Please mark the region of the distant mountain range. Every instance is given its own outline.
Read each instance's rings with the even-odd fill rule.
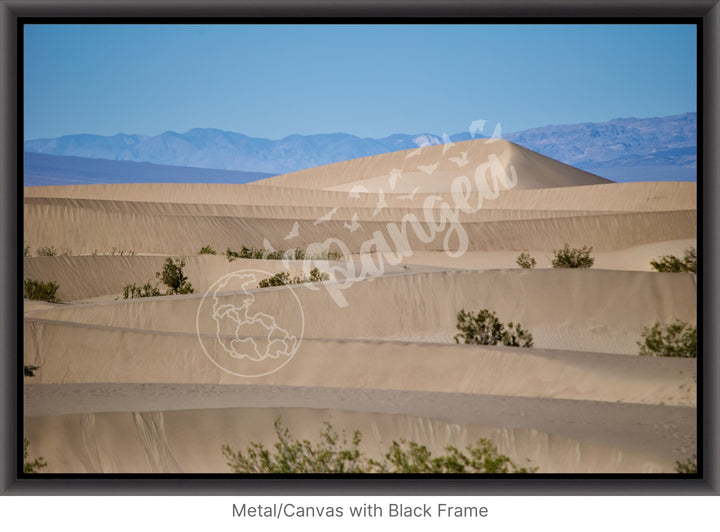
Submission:
[[[697,113],[687,113],[682,115],[641,119],[617,119],[602,123],[586,123],[571,125],[541,127],[507,135],[508,140],[565,163],[613,180],[695,180],[697,165]]]
[[[155,164],[144,162],[119,161],[71,156],[61,156],[30,152],[24,152],[24,186],[31,186],[116,183],[169,183],[173,182],[194,183],[223,183],[242,184],[270,177],[272,174],[200,168],[195,168]]]
[[[396,134],[381,139],[363,138],[343,133],[311,135],[293,135],[277,140],[250,137],[244,134],[212,129],[196,129],[184,133],[168,132],[153,136],[119,134],[112,136],[81,134],[49,139],[28,140],[23,144],[26,152],[118,161],[148,162],[156,164],[274,175],[345,160],[423,146],[443,143],[443,138],[433,134]],[[504,135],[505,139],[562,162],[614,180],[694,180],[696,172],[697,121],[696,112],[679,115],[645,119],[625,118],[602,123],[586,123],[571,125],[552,125]],[[445,137],[445,141],[458,142],[475,138],[469,131]]]

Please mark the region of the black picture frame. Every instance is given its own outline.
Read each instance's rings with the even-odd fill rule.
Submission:
[[[0,398],[0,493],[12,495],[210,495],[214,494],[299,495],[423,494],[428,495],[578,495],[719,495],[718,396],[719,368],[715,355],[720,352],[715,324],[718,316],[717,268],[719,264],[717,207],[720,203],[720,187],[717,150],[720,119],[717,94],[720,89],[720,0],[611,1],[547,0],[466,0],[352,0],[340,3],[332,0],[267,0],[263,2],[223,0],[194,1],[128,0],[93,1],[65,0],[34,2],[0,0],[0,46],[2,91],[0,141],[2,217],[1,248],[4,252],[1,269],[5,289],[0,314],[0,336],[2,343]],[[24,22],[53,19],[62,23],[90,21],[96,17],[111,18],[117,22],[128,22],[137,17],[153,17],[153,21],[200,22],[235,16],[247,20],[275,19],[302,22],[336,20],[363,22],[389,18],[405,22],[430,22],[450,18],[478,17],[488,22],[660,22],[680,19],[698,22],[701,65],[698,89],[699,167],[699,206],[702,217],[699,237],[701,293],[697,294],[703,323],[701,341],[706,356],[701,359],[699,390],[702,433],[697,441],[703,466],[700,478],[679,478],[674,474],[644,478],[610,475],[556,477],[472,479],[345,478],[241,479],[226,476],[184,475],[180,481],[168,475],[66,475],[17,478],[17,464],[22,452],[18,430],[22,421],[18,407],[22,391],[18,350],[22,327],[21,263],[14,258],[21,245],[22,175],[17,172],[22,138],[18,134],[21,51],[17,49],[18,32]]]

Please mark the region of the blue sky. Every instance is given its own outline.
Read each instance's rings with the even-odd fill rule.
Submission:
[[[614,118],[662,116],[696,111],[696,31],[693,25],[244,25],[27,25],[24,32],[25,140],[81,133],[108,135],[131,133],[154,135],[168,130],[183,132],[195,127],[217,128],[275,140],[288,135],[345,132],[364,137],[381,137],[396,133],[459,133],[476,120],[487,120],[486,135],[500,122],[505,133],[551,124],[606,121]]]

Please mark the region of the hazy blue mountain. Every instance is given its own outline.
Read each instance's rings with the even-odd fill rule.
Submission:
[[[60,156],[28,152],[24,154],[24,186],[35,186],[85,184],[169,182],[180,183],[246,183],[269,177],[273,174],[159,165],[145,162],[117,161],[70,156]]]
[[[631,174],[637,168],[655,167],[676,168],[678,176],[694,176],[694,171],[697,167],[697,113],[687,113],[682,115],[654,118],[639,119],[631,118],[614,120],[602,123],[585,123],[573,125],[541,127],[507,135],[507,139],[542,154],[574,166],[603,176],[603,170],[610,169],[614,172],[620,172],[625,167]],[[648,168],[647,172],[652,175],[652,170]]]
[[[222,130],[195,128],[185,133],[167,132],[155,136],[127,135],[102,136],[94,135],[74,135],[51,139],[28,140],[24,145],[26,152],[126,161],[143,161],[164,165],[278,174],[350,159],[443,142],[442,136],[426,133],[412,135],[396,134],[381,139],[363,138],[343,133],[311,135],[292,135],[279,140],[270,140]],[[554,125],[508,134],[505,138],[547,156],[588,171],[618,180],[663,179],[693,179],[696,166],[697,123],[695,112],[681,115],[645,119],[625,118],[602,123],[586,123],[570,125]],[[452,141],[457,142],[474,138],[468,131],[450,135]]]
[[[395,135],[382,139],[363,138],[343,133],[308,135],[293,135],[277,140],[250,137],[242,134],[213,129],[201,129],[197,128],[184,133],[166,132],[156,136],[120,135],[109,137],[94,135],[74,135],[51,139],[41,139],[26,141],[24,145],[25,151],[53,155],[66,155],[101,159],[151,162],[155,164],[270,173],[277,174],[362,157],[406,149],[411,149],[424,144],[437,144],[442,141],[437,137],[430,135]]]

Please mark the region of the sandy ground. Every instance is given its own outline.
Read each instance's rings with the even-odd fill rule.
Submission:
[[[697,245],[696,183],[612,183],[505,142],[481,140],[380,155],[279,176],[248,185],[156,184],[26,187],[24,239],[33,256],[24,260],[25,278],[58,282],[61,304],[25,301],[25,363],[39,366],[35,377],[25,377],[25,429],[33,454],[44,455],[52,472],[229,472],[220,445],[247,446],[251,441],[274,442],[273,422],[279,415],[298,437],[316,438],[324,420],[348,431],[362,430],[365,450],[377,458],[393,439],[414,439],[439,453],[446,444],[465,445],[486,436],[520,464],[528,457],[542,472],[623,473],[672,472],[676,462],[696,453],[697,371],[695,360],[637,357],[642,330],[658,321],[696,321],[697,276],[652,272],[649,261]],[[519,322],[534,335],[533,349],[459,345],[454,340],[458,310],[492,309],[503,322]],[[152,281],[167,257],[182,258],[195,294],[123,300],[124,285]],[[226,248],[303,249],[323,243],[337,255],[330,261],[226,260]],[[596,264],[590,270],[560,270],[551,268],[552,255],[564,244],[592,246]],[[325,283],[258,289],[256,280],[284,271],[299,276],[315,266],[330,276]],[[295,352],[257,360],[228,355],[226,345],[276,346],[295,345]],[[238,330],[236,322],[213,319],[214,309],[231,309],[230,317],[242,316],[242,308],[251,308],[255,319]],[[253,284],[245,286],[217,282],[243,270],[256,270]],[[520,269],[514,261],[524,251],[538,260],[535,270]],[[51,245],[68,256],[37,257],[37,248]],[[271,317],[286,336],[264,333]],[[204,245],[212,245],[218,255],[197,255]]]

